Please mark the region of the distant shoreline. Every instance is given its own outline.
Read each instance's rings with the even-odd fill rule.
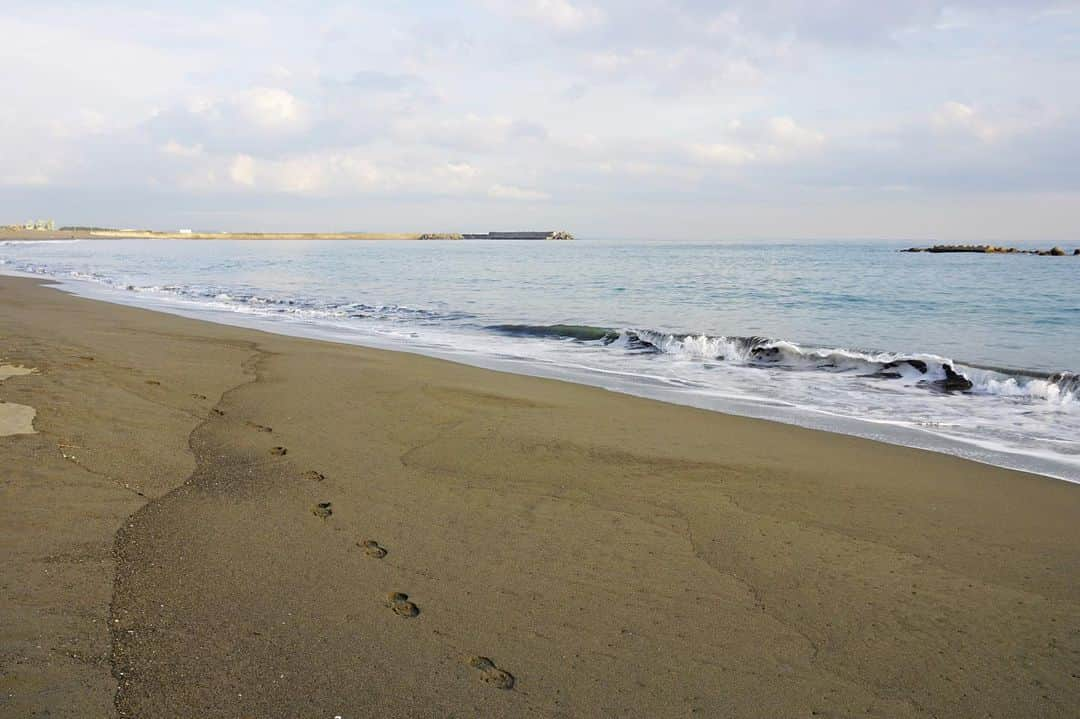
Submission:
[[[461,234],[451,233],[300,233],[222,232],[181,232],[142,230],[63,230],[49,231],[27,230],[0,230],[0,240],[96,239],[158,239],[201,240],[224,239],[261,240],[414,240],[461,239]]]
[[[417,233],[335,232],[193,232],[142,230],[81,229],[42,230],[9,229],[0,229],[0,241],[9,240],[110,239],[191,240],[368,240],[415,241],[485,239],[508,240],[568,240],[574,238],[568,233],[559,231],[551,232],[492,232],[480,234],[468,234],[443,232]]]

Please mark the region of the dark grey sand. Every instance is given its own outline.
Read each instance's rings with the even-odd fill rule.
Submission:
[[[0,436],[0,717],[138,717],[1077,717],[1080,707],[1080,486],[910,449],[664,404],[553,381],[502,374],[415,356],[275,336],[74,298],[28,280],[0,277],[0,362],[39,370],[0,381],[0,399],[35,408],[34,433]]]

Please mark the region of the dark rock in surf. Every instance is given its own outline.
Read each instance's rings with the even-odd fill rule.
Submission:
[[[1063,256],[1067,253],[1060,247],[1055,246],[1048,251],[1051,256]]]
[[[884,364],[882,369],[891,369],[898,368],[901,364],[906,364],[914,368],[922,374],[926,374],[928,367],[925,361],[914,359],[904,359],[889,362]]]
[[[626,346],[627,350],[656,352],[659,351],[655,344],[643,338],[636,332],[628,331],[626,334]]]
[[[1051,374],[1047,380],[1054,383],[1062,393],[1076,394],[1080,392],[1080,375],[1069,372],[1060,372]]]
[[[945,374],[945,378],[941,380],[937,380],[933,384],[940,389],[946,392],[965,391],[970,390],[973,386],[972,382],[961,374],[956,372],[950,363],[943,365]]]
[[[762,347],[753,347],[750,352],[751,356],[760,361],[771,362],[778,362],[781,358],[781,350],[776,347]]]

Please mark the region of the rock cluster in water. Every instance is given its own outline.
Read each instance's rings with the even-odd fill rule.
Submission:
[[[913,247],[902,250],[900,252],[953,253],[1009,254],[1020,254],[1046,256],[1064,256],[1069,253],[1057,246],[1047,250],[1028,250],[1011,247],[984,245],[936,245],[929,247]],[[1080,249],[1075,249],[1072,254],[1080,257]]]

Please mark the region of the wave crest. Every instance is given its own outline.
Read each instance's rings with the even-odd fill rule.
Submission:
[[[714,363],[731,363],[751,367],[774,368],[795,371],[819,371],[877,380],[895,380],[941,392],[963,392],[1044,401],[1056,405],[1080,405],[1080,375],[1070,372],[1049,374],[966,365],[934,354],[878,352],[841,348],[806,347],[792,341],[756,336],[719,336],[666,333],[648,329],[618,329],[590,326],[556,324],[552,325],[496,325],[488,328],[505,334],[591,343],[629,352],[665,355],[680,361]]]

